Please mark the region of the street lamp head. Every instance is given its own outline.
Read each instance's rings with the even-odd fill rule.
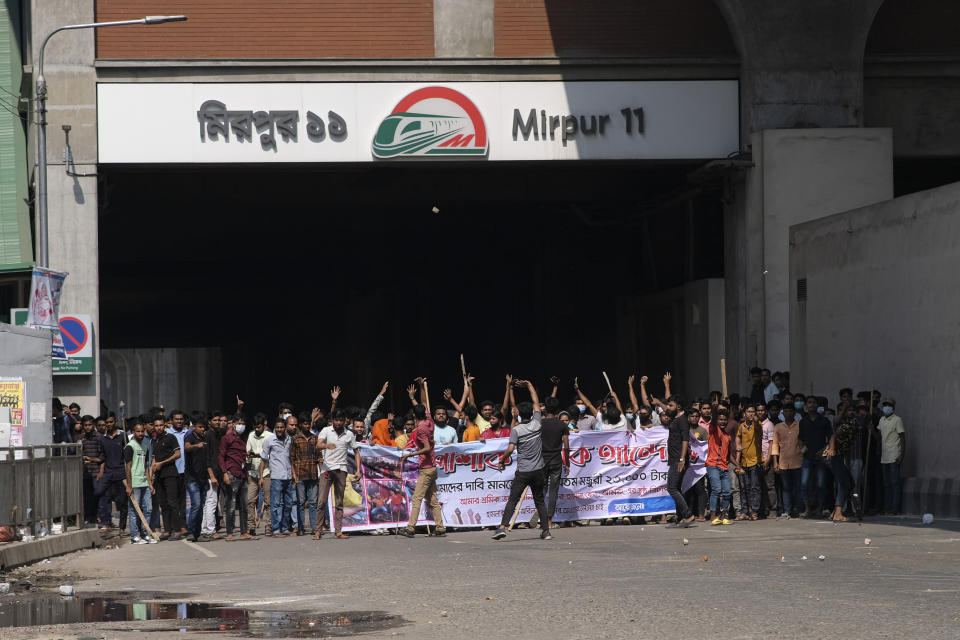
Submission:
[[[188,16],[180,15],[175,15],[173,16],[146,16],[144,19],[144,24],[150,25],[155,24],[159,24],[171,22],[186,21]]]

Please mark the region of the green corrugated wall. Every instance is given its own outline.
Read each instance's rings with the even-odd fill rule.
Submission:
[[[28,196],[28,180],[25,114],[21,112],[20,97],[22,75],[21,20],[19,0],[0,0],[0,272],[22,269],[32,264],[33,256],[28,206],[26,200]]]

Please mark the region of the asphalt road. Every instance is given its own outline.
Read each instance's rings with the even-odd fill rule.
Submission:
[[[558,529],[552,541],[540,541],[536,531],[514,531],[504,541],[494,542],[486,531],[453,533],[442,539],[358,535],[346,541],[297,538],[194,545],[179,542],[84,551],[21,571],[49,584],[71,582],[81,595],[104,591],[125,592],[135,599],[141,591],[186,594],[186,599],[231,604],[252,609],[317,612],[384,611],[403,616],[407,624],[362,636],[459,639],[463,637],[574,638],[694,637],[717,634],[725,638],[916,638],[954,640],[960,637],[960,521],[939,521],[924,527],[914,517],[839,524],[822,521],[761,521],[714,527],[703,524],[685,531],[654,525]],[[1,630],[6,638],[144,638],[134,624],[101,623]],[[190,637],[191,633],[151,633],[149,638]],[[234,637],[220,632],[196,637]]]

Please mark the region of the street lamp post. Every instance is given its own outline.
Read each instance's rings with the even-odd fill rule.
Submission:
[[[62,26],[50,32],[44,39],[39,52],[36,86],[36,94],[38,117],[38,164],[37,187],[37,205],[38,261],[40,266],[49,268],[49,246],[48,223],[47,191],[46,108],[47,88],[43,70],[45,47],[53,35],[60,31],[141,24],[151,25],[188,20],[186,16],[178,15],[174,16],[150,16],[138,19]]]

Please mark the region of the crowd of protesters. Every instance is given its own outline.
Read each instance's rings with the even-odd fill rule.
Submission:
[[[54,398],[53,441],[82,443],[84,518],[102,529],[114,528],[113,507],[120,515],[117,527],[137,544],[155,543],[144,522],[164,540],[256,540],[261,528],[265,537],[311,535],[318,540],[332,527],[335,538],[347,538],[342,529],[344,496],[352,487],[349,459],[360,469],[359,443],[395,447],[416,461],[419,477],[410,508],[410,525],[396,533],[413,536],[422,501],[440,522],[434,447],[454,443],[507,438],[501,461],[515,452],[518,462],[514,485],[495,539],[504,537],[513,511],[528,485],[538,510],[528,526],[541,526],[541,537],[549,540],[561,473],[569,472],[569,433],[594,430],[639,430],[661,427],[668,429],[668,490],[676,505],[676,515],[606,519],[601,524],[664,523],[683,528],[700,521],[721,526],[744,520],[828,517],[840,523],[852,515],[897,514],[900,509],[900,467],[907,440],[894,400],[875,391],[839,390],[837,400],[789,391],[789,373],[752,369],[749,395],[724,397],[719,390],[687,401],[671,390],[671,374],[665,374],[660,398],[648,392],[648,377],[628,378],[626,403],[613,391],[592,401],[574,378],[571,405],[561,408],[558,379],[551,377],[552,393],[541,401],[532,382],[505,377],[503,401],[476,401],[473,376],[464,375],[462,395],[444,389],[441,402],[431,406],[425,378],[406,387],[409,405],[394,412],[382,409],[388,382],[367,407],[339,405],[341,388],[330,390],[330,407],[297,412],[293,404],[281,402],[274,417],[258,412],[249,422],[238,397],[235,411],[167,411],[157,406],[120,424],[112,411],[97,418]],[[694,440],[707,441],[706,475],[684,493],[678,488]],[[528,390],[531,401],[516,401],[515,390]],[[333,500],[333,523],[327,517],[327,500]],[[564,527],[588,524],[583,521],[557,523]],[[430,535],[446,534],[440,523]]]

